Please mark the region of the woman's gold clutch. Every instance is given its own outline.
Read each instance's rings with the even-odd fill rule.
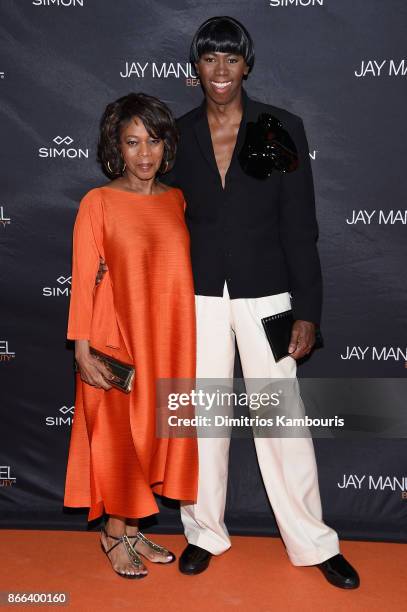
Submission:
[[[135,369],[133,365],[121,361],[102,352],[90,347],[90,353],[104,364],[110,371],[114,375],[114,379],[109,379],[109,384],[126,393],[129,393],[132,389],[135,373]],[[78,373],[79,369],[75,361],[75,371]]]

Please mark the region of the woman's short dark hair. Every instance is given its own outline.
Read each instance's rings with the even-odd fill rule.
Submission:
[[[109,177],[121,175],[123,171],[123,160],[120,149],[120,136],[122,128],[135,116],[141,120],[150,136],[164,141],[164,150],[163,157],[159,172],[164,173],[171,169],[175,160],[178,137],[178,133],[173,115],[168,107],[157,98],[143,93],[130,93],[107,105],[100,122],[100,131],[97,154],[98,160],[102,165],[105,172]]]
[[[238,55],[242,55],[250,71],[253,67],[255,58],[253,41],[250,35],[244,26],[238,21],[233,18],[225,16],[213,17],[204,22],[198,29],[194,36],[191,46],[190,53],[190,60],[192,64],[198,63],[201,56],[206,53],[220,52],[221,53],[232,53]]]

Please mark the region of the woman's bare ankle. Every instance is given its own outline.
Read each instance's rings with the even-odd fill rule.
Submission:
[[[126,532],[126,521],[125,517],[121,517],[112,515],[110,515],[106,523],[105,530],[107,532],[108,536],[119,537],[123,536]]]
[[[139,521],[136,519],[127,519],[125,529],[126,527],[126,531],[127,535],[131,536],[135,536],[139,530]]]

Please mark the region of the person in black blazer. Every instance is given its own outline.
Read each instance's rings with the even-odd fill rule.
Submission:
[[[254,101],[241,86],[254,64],[253,42],[244,26],[230,17],[213,17],[200,26],[192,42],[191,57],[205,94],[202,104],[177,120],[180,137],[175,166],[162,180],[182,188],[186,202],[186,221],[191,235],[191,254],[195,288],[197,323],[197,379],[232,378],[236,338],[245,378],[296,378],[296,360],[311,352],[315,340],[315,328],[320,324],[322,295],[321,269],[316,243],[318,230],[315,209],[313,182],[307,140],[301,118],[283,109]],[[337,533],[323,522],[314,450],[311,438],[255,438],[256,449],[264,483],[290,560],[296,565],[316,565],[331,584],[343,588],[355,588],[360,584],[357,572],[340,553]],[[229,438],[198,437],[200,477],[196,504],[182,504],[181,514],[188,543],[179,561],[180,572],[196,575],[206,569],[213,554],[221,554],[231,546],[224,518],[226,496]],[[263,112],[277,118],[294,142],[298,155],[298,168],[291,172],[273,171],[267,179],[255,178],[245,172],[239,158],[245,139],[247,123],[256,121]],[[260,318],[292,308],[294,320],[288,356],[275,363]]]
[[[242,87],[242,117],[235,146],[223,186],[214,154],[206,111],[206,101],[176,121],[181,136],[173,173],[163,179],[181,185],[187,204],[186,217],[191,237],[191,251],[196,295],[222,296],[225,278],[231,299],[242,298],[254,298],[291,291],[294,318],[319,324],[321,315],[322,287],[321,271],[316,241],[318,231],[315,213],[314,192],[307,142],[302,120],[290,112],[251,99]],[[295,172],[284,174],[274,171],[267,180],[260,180],[244,173],[238,160],[238,154],[242,147],[248,122],[255,122],[261,113],[269,113],[280,120],[295,142],[301,162]]]

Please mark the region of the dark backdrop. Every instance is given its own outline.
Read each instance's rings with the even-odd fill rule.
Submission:
[[[323,377],[405,379],[406,346],[405,323],[407,289],[406,278],[406,88],[407,60],[405,42],[407,6],[404,0],[235,1],[119,0],[0,0],[0,85],[1,139],[0,234],[1,244],[0,291],[2,312],[0,323],[1,429],[0,468],[1,523],[2,527],[86,528],[86,511],[62,511],[62,502],[67,451],[74,399],[71,350],[65,341],[70,274],[71,234],[78,203],[84,192],[105,181],[95,160],[98,121],[107,103],[131,91],[142,91],[161,97],[178,116],[201,102],[202,94],[187,65],[189,44],[198,25],[211,15],[227,14],[240,19],[254,36],[257,60],[246,87],[251,96],[302,115],[309,140],[316,190],[324,284],[323,332],[326,346],[300,367],[300,377]],[[315,439],[325,519],[345,537],[407,541],[406,442],[379,432],[373,437]],[[262,485],[251,440],[233,440],[226,521],[233,532],[276,533],[276,528]],[[168,504],[160,515],[157,530],[180,530],[178,510]],[[380,408],[385,414],[392,399],[382,393]]]

